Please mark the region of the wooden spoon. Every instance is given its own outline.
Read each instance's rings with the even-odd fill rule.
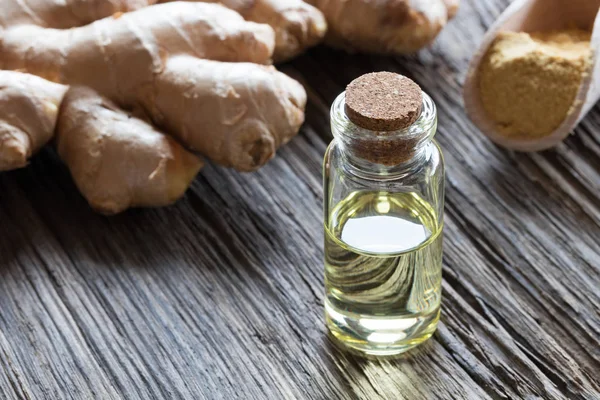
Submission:
[[[479,129],[494,142],[506,148],[521,151],[538,151],[547,149],[556,145],[565,139],[592,108],[600,98],[600,63],[598,57],[600,50],[600,0],[515,0],[493,25],[484,37],[483,42],[471,62],[464,87],[464,101],[467,114]],[[537,139],[520,139],[503,136],[496,128],[494,123],[487,115],[482,106],[478,84],[478,68],[490,46],[500,31],[527,32],[552,31],[573,28],[574,26],[586,30],[593,30],[591,45],[593,52],[593,60],[589,73],[585,74],[571,112],[562,124],[550,135]]]

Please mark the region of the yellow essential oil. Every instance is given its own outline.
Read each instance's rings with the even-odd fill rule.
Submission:
[[[442,290],[443,222],[445,169],[441,150],[434,139],[437,127],[437,111],[434,103],[413,81],[393,73],[374,73],[358,78],[336,99],[331,112],[333,140],[326,153],[324,163],[325,299],[325,317],[327,326],[333,340],[342,347],[361,354],[376,356],[391,356],[400,354],[426,341],[435,332],[440,316]]]
[[[436,328],[440,313],[441,294],[442,228],[434,208],[416,193],[391,193],[366,191],[352,193],[335,207],[325,225],[325,249],[326,321],[332,335],[352,348],[369,354],[392,355],[416,346],[430,337]]]

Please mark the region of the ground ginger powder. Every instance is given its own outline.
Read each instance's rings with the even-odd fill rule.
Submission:
[[[592,52],[590,44],[591,33],[580,30],[566,30],[566,31],[542,33],[526,33],[504,32],[499,34],[481,63],[479,71],[479,88],[483,107],[488,116],[495,122],[498,132],[506,137],[529,140],[547,136],[557,129],[571,112],[584,75],[588,73],[592,62]]]

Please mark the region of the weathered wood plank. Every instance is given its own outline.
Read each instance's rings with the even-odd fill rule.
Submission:
[[[445,30],[434,47],[414,57],[389,58],[348,55],[320,47],[283,68],[307,85],[310,101],[304,131],[280,152],[279,157],[259,172],[245,175],[209,165],[182,202],[162,210],[137,210],[109,219],[91,212],[52,153],[47,150],[25,170],[0,175],[0,398],[176,398],[439,399],[600,398],[600,241],[600,112],[596,109],[571,138],[555,150],[533,155],[514,154],[495,147],[478,133],[462,112],[460,86],[469,56],[484,31],[508,2],[465,0],[457,20]],[[330,138],[327,107],[352,78],[381,68],[411,75],[433,96],[440,110],[440,139],[449,169],[446,218],[443,323],[431,342],[399,361],[367,361],[342,353],[327,341],[323,320],[321,159]]]

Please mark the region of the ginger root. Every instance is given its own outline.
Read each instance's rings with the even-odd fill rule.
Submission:
[[[157,207],[171,204],[183,195],[202,166],[202,160],[168,136],[158,131],[149,124],[122,111],[109,101],[101,97],[90,89],[73,88],[50,82],[36,76],[12,71],[0,71],[0,172],[24,167],[29,157],[37,152],[56,135],[55,141],[58,154],[69,168],[77,186],[93,208],[105,214],[115,214],[131,207]]]
[[[319,10],[301,0],[205,0],[209,2],[218,1],[241,14],[247,20],[270,25],[275,30],[276,38],[276,44],[274,58],[277,62],[288,60],[298,55],[306,49],[315,45],[321,41],[325,35],[327,28],[325,18]]]
[[[351,51],[357,51],[373,53],[394,54],[412,53],[430,44],[449,20],[457,11],[459,0],[386,0],[382,1],[364,0],[304,0],[322,11],[327,20],[329,30],[326,37],[328,44]]]
[[[186,150],[170,137],[158,131],[148,123],[128,115],[111,102],[87,88],[71,88],[66,94],[60,112],[56,137],[56,150],[69,169],[77,186],[92,208],[104,214],[115,214],[132,207],[156,207],[169,205],[179,199],[185,192],[203,165],[201,159]]]
[[[307,100],[305,90],[298,82],[279,72],[273,67],[247,63],[225,63],[198,59],[187,56],[178,56],[168,60],[164,71],[155,81],[153,95],[138,99],[159,126],[163,126],[189,148],[198,151],[218,164],[244,171],[252,171],[264,164],[273,157],[276,149],[290,140],[296,133],[304,121],[304,109]]]
[[[0,71],[0,171],[12,170],[26,166],[29,158],[38,151],[52,139],[57,121],[59,106],[68,87],[50,82],[35,76],[18,72],[6,71]]]
[[[137,11],[103,19],[86,26],[65,30],[43,28],[32,25],[19,26],[7,29],[0,44],[0,69],[23,70],[50,80],[72,84],[87,84],[94,80],[94,87],[101,87],[110,96],[122,102],[141,81],[150,82],[160,73],[166,59],[171,55],[184,54],[221,61],[245,61],[263,64],[270,64],[274,46],[274,33],[269,26],[245,21],[239,14],[220,5],[199,3],[177,2],[148,7]]]
[[[155,123],[166,128],[186,146],[219,163],[243,171],[255,170],[271,158],[277,148],[297,132],[304,119],[306,94],[300,84],[273,69],[247,63],[221,63],[209,60],[269,63],[275,36],[269,26],[245,21],[235,12],[217,4],[189,3],[178,2],[153,6],[119,16],[98,21],[90,25],[65,31],[28,26],[19,26],[6,30],[0,50],[3,68],[20,69],[60,83],[89,86],[122,106],[130,108],[142,107]]]
[[[301,0],[192,0],[192,2],[220,3],[242,15],[246,20],[269,25],[276,31],[276,46],[274,55],[275,61],[284,61],[294,57],[322,40],[326,32],[325,18],[320,11]],[[25,3],[21,0],[1,0],[0,27],[23,25],[31,25],[47,28],[64,29],[83,26],[104,18],[141,9],[160,2],[167,3],[173,0],[64,0],[60,1],[32,0]]]
[[[156,3],[156,0],[63,0],[59,1],[53,0],[29,0],[25,2],[21,0],[1,0],[0,27],[23,25],[36,25],[42,27],[63,29],[85,25],[102,18],[118,13],[133,11],[152,4]]]
[[[202,165],[202,160],[188,150],[196,151],[222,165],[245,171],[255,170],[272,158],[277,148],[296,134],[304,120],[306,93],[300,84],[270,66],[276,44],[276,34],[269,25],[246,21],[240,14],[219,4],[175,2],[143,7],[156,0],[89,0],[89,14],[74,12],[80,4],[73,0],[54,2],[31,0],[28,7],[21,0],[0,0],[0,5],[13,17],[0,19],[0,69],[18,70],[41,77],[6,71],[6,90],[0,75],[0,100],[10,104],[0,111],[0,168],[11,169],[25,165],[29,157],[56,135],[56,150],[69,168],[78,187],[93,208],[108,214],[118,213],[130,207],[167,205],[181,197]],[[279,16],[290,17],[306,44],[313,28],[289,0],[289,7],[266,0],[258,0],[245,14],[248,19],[265,19],[277,27],[290,28],[278,20]],[[178,140],[165,135],[143,119],[133,118],[117,107],[123,107],[147,118]],[[14,73],[37,84],[21,88],[9,76]],[[86,21],[118,9],[131,12],[119,13],[86,25]],[[301,6],[305,10],[321,14],[309,6]],[[67,85],[74,85],[66,96]]]

